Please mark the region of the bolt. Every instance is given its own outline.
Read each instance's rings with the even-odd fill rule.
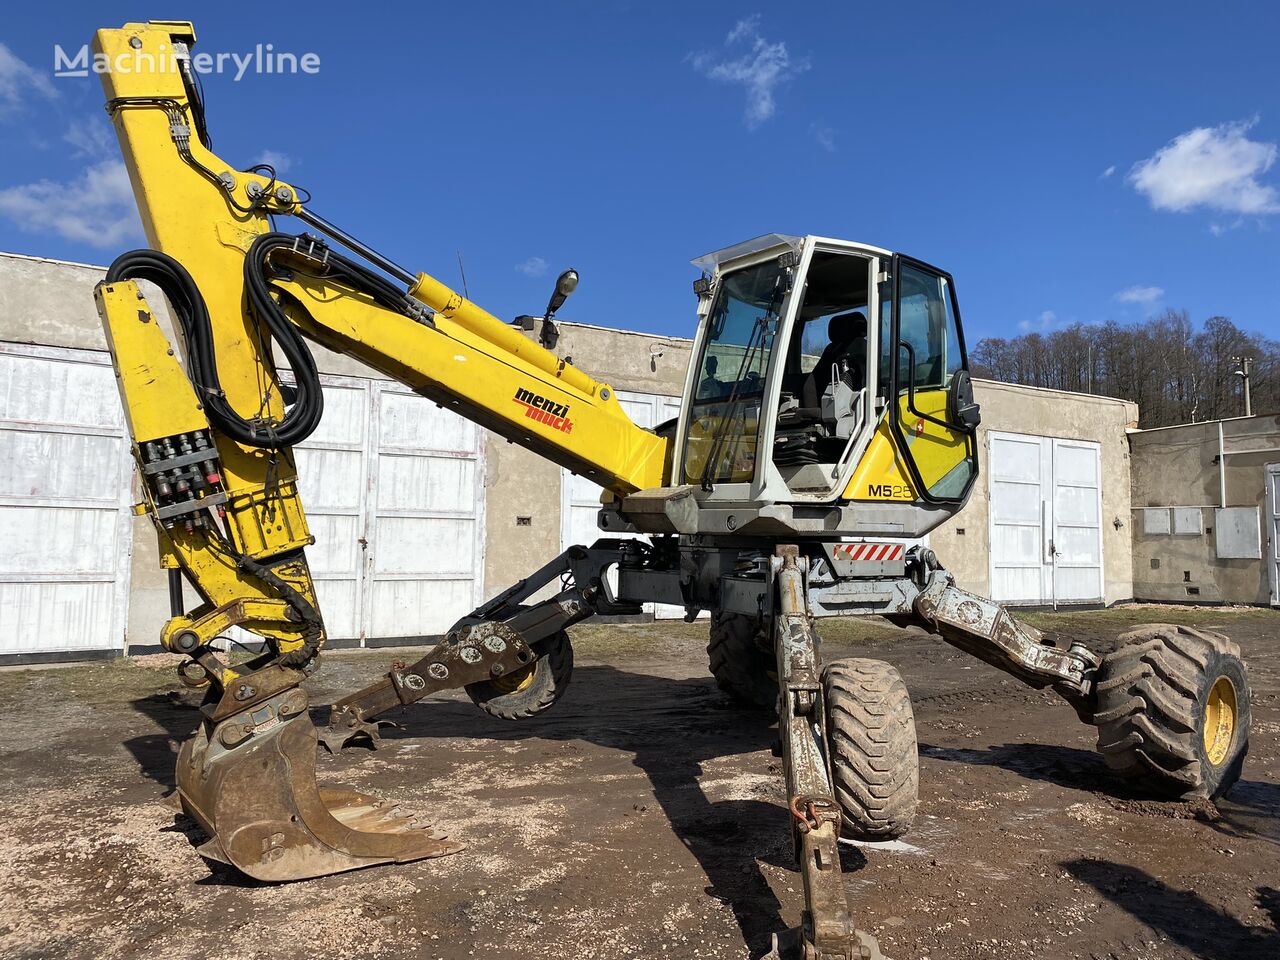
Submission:
[[[402,682],[405,687],[411,690],[417,691],[425,688],[425,680],[418,674],[411,673],[406,675],[402,678]]]
[[[491,676],[495,678],[501,677],[505,672],[505,668],[502,663],[494,663],[490,669]]]
[[[287,187],[282,185],[277,188],[276,192],[276,196],[279,201],[287,203],[292,201],[293,197],[292,191]]]
[[[199,645],[199,638],[194,632],[187,631],[178,634],[173,638],[172,643],[177,650],[185,653],[195,650]]]
[[[434,662],[428,665],[428,674],[433,678],[437,680],[442,680],[447,678],[449,674],[449,670],[444,663]]]
[[[255,696],[257,691],[254,687],[248,684],[241,684],[237,689],[234,696],[236,700],[242,701],[247,700]]]

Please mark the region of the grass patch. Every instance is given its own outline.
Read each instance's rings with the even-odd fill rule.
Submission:
[[[1141,604],[1115,607],[1102,610],[1043,612],[1013,612],[1017,618],[1039,629],[1068,632],[1072,630],[1105,627],[1119,628],[1134,627],[1150,623],[1167,623],[1196,627],[1202,627],[1246,621],[1259,621],[1272,620],[1280,629],[1280,611],[1249,607],[1203,607],[1172,605]]]
[[[0,672],[0,710],[18,709],[34,700],[63,698],[91,704],[117,702],[176,688],[179,683],[173,668],[158,669],[137,665],[128,658],[122,657],[111,660],[51,668],[34,668]]]

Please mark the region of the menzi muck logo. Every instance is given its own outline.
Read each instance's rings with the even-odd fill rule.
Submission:
[[[556,403],[549,399],[535,394],[523,388],[518,388],[512,400],[524,408],[526,417],[547,425],[562,432],[568,433],[572,431],[573,424],[569,417],[569,405]]]

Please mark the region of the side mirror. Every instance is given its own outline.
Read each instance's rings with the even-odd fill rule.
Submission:
[[[561,273],[557,279],[555,289],[549,301],[545,317],[549,320],[576,289],[579,282],[579,275],[575,269],[568,269]]]
[[[981,420],[979,404],[975,401],[971,377],[967,370],[959,370],[952,376],[948,398],[948,420],[953,424],[961,425],[970,432],[975,431]]]

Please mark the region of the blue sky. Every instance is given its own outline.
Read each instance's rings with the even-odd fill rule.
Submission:
[[[1197,323],[1221,313],[1246,328],[1280,334],[1276,269],[1280,171],[1272,167],[1280,134],[1280,88],[1274,51],[1280,8],[1172,3],[805,4],[773,5],[582,2],[549,5],[426,3],[381,8],[361,25],[349,5],[309,4],[306,14],[258,18],[212,4],[197,23],[198,52],[245,52],[258,43],[321,58],[316,75],[204,77],[216,152],[241,167],[268,157],[314,194],[313,208],[399,262],[456,284],[460,249],[473,298],[504,318],[542,309],[557,271],[574,265],[584,278],[563,318],[672,335],[691,334],[695,320],[690,257],[764,232],[819,233],[889,246],[944,266],[955,274],[970,339],[1108,320],[1134,321],[1169,306],[1188,309]],[[73,51],[98,28],[176,11],[102,2],[9,5],[0,44],[0,250],[103,264],[141,240],[96,79],[53,79],[53,44]]]

